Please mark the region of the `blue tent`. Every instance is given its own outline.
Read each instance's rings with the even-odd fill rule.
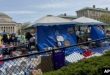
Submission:
[[[79,24],[81,26],[87,26],[91,27],[90,34],[90,38],[93,40],[101,39],[105,37],[105,34],[103,30],[98,28],[98,26],[108,25],[104,23],[94,19],[88,18],[83,16],[83,17],[78,18],[73,20],[73,22],[75,22]]]
[[[45,49],[47,47],[56,47],[57,46],[57,42],[56,37],[58,35],[60,35],[64,37],[64,40],[66,40],[70,41],[71,45],[73,45],[77,44],[77,40],[76,35],[75,33],[70,35],[68,32],[68,28],[74,27],[74,25],[70,24],[66,25],[68,24],[64,25],[60,25],[46,26],[37,26],[37,43],[40,50],[41,51]],[[55,34],[58,32],[60,34]],[[63,48],[63,45],[62,46]]]
[[[90,36],[92,40],[103,39],[105,38],[105,32],[101,29],[98,28],[98,26],[91,26]]]
[[[56,17],[50,16],[46,16],[48,17],[43,18],[43,22],[42,23],[41,18],[37,23],[33,24],[33,27],[36,27],[37,31],[36,30],[37,34],[36,32],[37,37],[37,41],[38,47],[40,51],[44,51],[45,48],[50,47],[55,47],[57,46],[57,42],[56,37],[58,35],[60,35],[64,37],[64,40],[66,40],[70,41],[71,45],[73,45],[77,44],[77,38],[75,33],[71,34],[68,34],[68,28],[75,27],[73,26],[80,25],[81,27],[81,23],[83,25],[91,26],[91,35],[90,37],[94,40],[98,39],[103,38],[105,34],[101,33],[103,31],[96,28],[98,27],[95,26],[99,25],[103,25],[104,23],[101,22],[101,23],[95,21],[95,23],[93,19],[91,22],[91,19],[87,20],[88,19],[87,17],[84,21],[83,19],[84,22],[80,22],[79,20],[80,20],[79,18],[77,22],[77,19],[76,22],[72,22],[70,21],[64,22],[66,21],[65,19],[63,23],[63,19]],[[73,49],[74,49],[76,52],[76,48],[77,50],[80,48],[76,47],[75,49],[74,48],[72,49],[72,48],[67,51],[66,50],[66,54],[69,54],[73,52]],[[62,47],[64,46],[62,43]],[[59,32],[58,33],[58,34],[55,33]],[[58,21],[60,20],[61,22]],[[55,20],[56,18],[56,22]],[[87,21],[89,22],[86,22]]]

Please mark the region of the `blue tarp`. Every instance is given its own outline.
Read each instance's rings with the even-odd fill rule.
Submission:
[[[68,40],[69,41],[71,45],[76,45],[77,43],[77,38],[75,33],[70,34],[69,32],[68,34],[68,29],[72,27],[74,27],[74,25],[70,25],[72,24],[68,25],[59,25],[45,26],[37,26],[37,34],[36,32],[37,38],[37,42],[39,50],[40,51],[44,51],[45,48],[52,47],[57,47],[58,46],[57,43],[56,36],[59,35],[63,36],[64,38],[64,40]],[[92,39],[93,40],[101,39],[105,38],[105,34],[103,30],[100,29],[96,26],[91,26],[91,29],[90,36]],[[73,47],[69,48],[66,48],[65,53],[67,55],[68,55],[76,51],[80,53],[83,53],[81,49],[78,47]],[[64,47],[64,42],[62,42],[62,47]]]
[[[100,29],[96,26],[91,26],[90,36],[92,40],[102,39],[105,38],[105,32],[101,29]]]
[[[57,42],[56,37],[58,35],[60,35],[64,37],[64,40],[66,40],[70,41],[71,45],[73,45],[77,44],[77,40],[76,35],[75,33],[71,34],[68,33],[68,28],[70,28],[74,26],[72,25],[62,25],[56,26],[58,25],[54,26],[38,26],[37,29],[37,43],[40,50],[40,51],[44,51],[45,48],[50,47],[56,47],[57,46]],[[56,34],[57,33],[59,34]]]

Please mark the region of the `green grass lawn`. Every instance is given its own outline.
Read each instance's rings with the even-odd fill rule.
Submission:
[[[80,62],[71,64],[60,69],[59,70],[46,73],[43,75],[102,75],[102,68],[106,67],[110,67],[110,51],[106,53],[102,56],[98,57],[93,57]]]

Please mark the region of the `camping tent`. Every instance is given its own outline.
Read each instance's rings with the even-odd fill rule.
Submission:
[[[43,26],[41,25],[45,26],[49,26],[53,25],[54,22],[55,25],[59,25],[68,24],[69,23],[70,25],[71,20],[58,17],[56,16],[48,15],[46,16],[45,16],[37,20],[33,23],[29,25],[26,29],[36,28],[34,27],[39,26]]]
[[[75,33],[74,32],[71,34],[69,33],[69,29],[72,30],[70,29],[75,29],[73,28],[75,24],[70,21],[70,20],[54,16],[47,16],[45,17],[44,17],[36,21],[33,26],[37,28],[37,35],[36,33],[37,37],[37,41],[38,47],[40,51],[44,51],[46,49],[44,48],[53,47],[51,48],[58,46],[58,43],[56,42],[58,42],[56,37],[59,36],[61,37],[62,35],[64,39],[65,40],[69,41],[70,45],[74,45],[77,44],[77,38]],[[64,47],[64,43],[62,41],[61,43],[61,47]]]
[[[71,45],[73,45],[77,44],[77,38],[75,33],[71,34],[68,33],[68,29],[70,29],[75,26],[79,24],[86,25],[94,28],[91,28],[91,32],[90,35],[91,33],[91,38],[94,40],[102,38],[106,37],[104,35],[106,34],[102,33],[102,30],[98,30],[97,26],[101,25],[105,25],[105,24],[99,21],[92,19],[84,17],[83,17],[73,20],[73,22],[70,21],[70,20],[54,16],[47,15],[49,16],[46,16],[36,21],[33,25],[33,27],[36,27],[37,29],[37,35],[36,33],[37,37],[37,41],[40,52],[41,51],[48,47],[56,47],[57,45],[57,41],[56,36],[60,36],[59,35],[64,37],[64,40],[68,40],[69,41]],[[93,36],[96,35],[96,33],[98,37],[95,36],[95,39],[94,38]],[[65,44],[61,44],[63,48],[64,45]]]
[[[78,25],[108,25],[104,23],[97,20],[85,17],[79,17],[79,18],[73,20],[73,22],[78,23],[80,24]]]
[[[105,32],[103,30],[96,26],[92,26],[91,28],[90,35],[92,39],[92,40],[103,39],[105,38]]]
[[[53,23],[56,25],[63,24],[67,24],[71,22],[71,20],[66,19],[55,16],[49,15],[46,16],[41,18],[36,21],[31,25],[35,26],[37,26],[35,25],[39,26],[43,24],[43,25],[47,26],[50,25],[48,26],[53,25]]]
[[[79,17],[81,18],[74,19],[73,22],[77,23],[82,26],[87,26],[91,27],[90,30],[91,28],[90,32],[90,36],[92,39],[93,40],[101,39],[105,37],[105,33],[101,28],[100,30],[98,26],[106,25],[108,25],[104,23],[90,18],[84,17]]]

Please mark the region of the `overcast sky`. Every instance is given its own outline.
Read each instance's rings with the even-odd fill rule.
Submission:
[[[33,22],[39,18],[44,16],[48,14],[55,15],[64,14],[62,13],[67,13],[69,15],[76,15],[75,11],[80,9],[84,7],[92,7],[92,5],[96,5],[97,8],[104,8],[108,7],[110,10],[110,0],[0,0],[0,12],[3,12],[7,14],[12,17],[14,21],[21,22],[29,22],[27,21]]]

